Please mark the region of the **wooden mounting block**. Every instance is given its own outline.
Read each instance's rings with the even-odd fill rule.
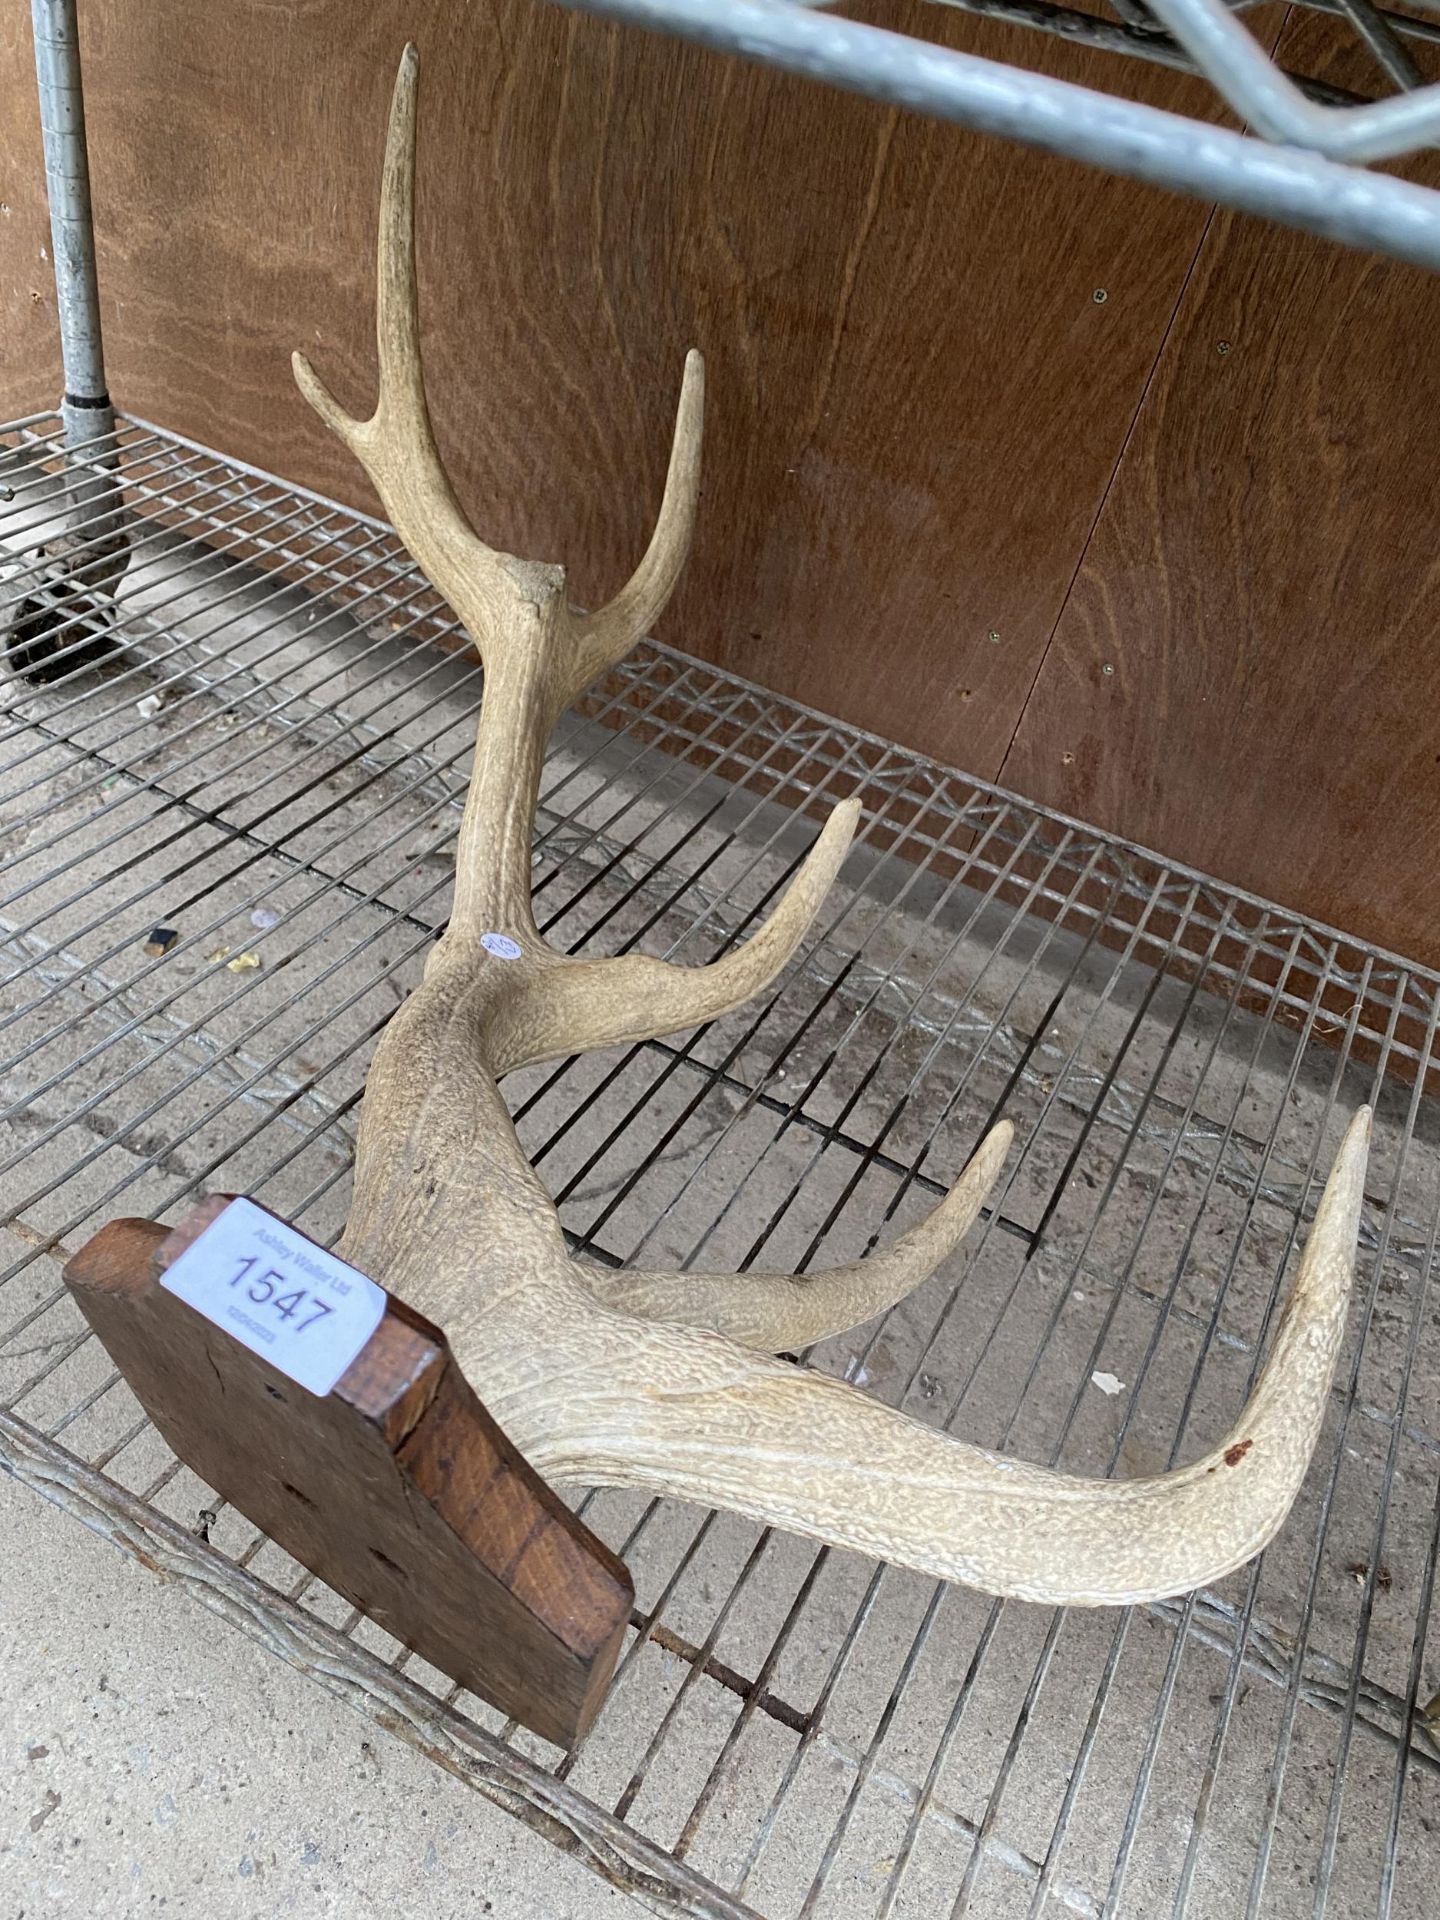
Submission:
[[[159,1284],[159,1277],[227,1207],[230,1196],[212,1196],[173,1230],[146,1220],[122,1219],[105,1226],[71,1259],[63,1274],[87,1321],[177,1457],[294,1558],[431,1664],[545,1738],[568,1747],[589,1727],[605,1694],[631,1612],[634,1590],[625,1565],[588,1531],[507,1440],[462,1376],[440,1331],[389,1293],[377,1329],[328,1395],[313,1395]]]

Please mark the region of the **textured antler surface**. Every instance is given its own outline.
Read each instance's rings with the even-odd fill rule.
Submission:
[[[842,801],[767,923],[742,947],[705,967],[684,970],[650,958],[576,959],[553,951],[537,933],[530,900],[531,837],[544,745],[562,709],[637,642],[662,611],[687,555],[699,490],[703,374],[698,354],[687,360],[664,499],[651,545],[632,578],[598,614],[572,615],[562,567],[522,561],[486,546],[472,530],[442,468],[431,431],[420,365],[413,239],[416,53],[409,48],[397,78],[385,159],[378,272],[379,403],[368,421],[345,414],[297,354],[300,388],[367,470],[407,547],[474,637],[487,673],[472,778],[459,837],[453,915],[418,988],[385,1029],[366,1088],[351,1215],[340,1251],[440,1324],[479,1396],[537,1468],[559,1480],[644,1486],[717,1506],[997,1593],[1094,1605],[1163,1596],[1218,1577],[1259,1551],[1282,1521],[1301,1485],[1319,1430],[1343,1326],[1363,1191],[1369,1114],[1357,1115],[1329,1180],[1267,1366],[1235,1429],[1206,1457],[1172,1474],[1121,1483],[1072,1478],[972,1447],[771,1354],[821,1340],[887,1308],[930,1274],[964,1239],[1006,1157],[1012,1130],[1003,1123],[987,1135],[954,1191],[932,1214],[867,1262],[814,1276],[599,1273],[569,1259],[551,1199],[525,1158],[496,1082],[508,1071],[578,1051],[666,1033],[723,1015],[772,984],[795,952],[849,849],[859,803]]]

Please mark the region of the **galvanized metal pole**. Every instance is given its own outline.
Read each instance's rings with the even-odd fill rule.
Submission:
[[[1178,114],[785,0],[557,0],[560,5],[671,35],[1195,196],[1440,271],[1440,194],[1405,180],[1347,165],[1301,146],[1277,144]],[[1440,86],[1359,108],[1321,108],[1302,98],[1250,42],[1226,6],[1202,7],[1199,0],[1152,0],[1175,33],[1194,30],[1190,53],[1219,81],[1261,89],[1272,111],[1289,112],[1287,139],[1298,129],[1319,145],[1355,147],[1357,155],[1390,152],[1433,136],[1440,113]]]
[[[66,455],[64,525],[46,541],[43,551],[51,567],[36,583],[35,604],[26,603],[30,624],[47,619],[71,639],[60,655],[77,667],[100,658],[94,646],[113,614],[113,597],[129,556],[114,413],[105,378],[92,219],[76,0],[32,0],[32,20],[64,381],[61,409]]]
[[[32,0],[32,21],[65,389],[61,405],[67,446],[76,447],[108,436],[113,446],[114,416],[106,385],[101,336],[80,61],[76,0]]]

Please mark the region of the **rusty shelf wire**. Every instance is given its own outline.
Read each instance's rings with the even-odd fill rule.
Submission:
[[[0,726],[0,1452],[10,1470],[658,1910],[708,1916],[1419,1914],[1430,1911],[1440,1823],[1440,1637],[1433,1610],[1440,1518],[1440,1316],[1430,1284],[1440,1213],[1433,1061],[1440,977],[650,643],[562,724],[547,765],[533,868],[539,916],[559,942],[709,957],[745,931],[805,849],[805,810],[862,790],[865,833],[811,940],[773,1000],[696,1033],[533,1071],[506,1083],[524,1140],[584,1258],[728,1266],[849,1258],[944,1188],[992,1114],[1014,1117],[1020,1144],[984,1226],[917,1297],[809,1361],[977,1440],[1093,1474],[1150,1472],[1195,1452],[1239,1407],[1345,1115],[1364,1097],[1379,1108],[1350,1336],[1307,1488],[1272,1549],[1213,1590],[1131,1612],[1068,1612],[995,1602],[685,1506],[604,1492],[582,1508],[635,1571],[638,1604],[614,1693],[584,1746],[562,1755],[453,1689],[296,1567],[169,1457],[58,1285],[65,1255],[117,1214],[175,1218],[204,1190],[245,1190],[330,1241],[342,1225],[367,1054],[442,925],[480,678],[437,600],[385,526],[139,422],[115,430],[133,550],[114,610],[50,605],[45,685],[6,672]],[[35,556],[65,505],[62,422],[43,414],[0,430],[0,600],[35,599]],[[84,665],[102,617],[110,658]]]

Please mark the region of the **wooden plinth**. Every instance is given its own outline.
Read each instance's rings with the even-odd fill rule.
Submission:
[[[391,1295],[375,1333],[329,1395],[312,1395],[159,1285],[159,1276],[225,1208],[228,1196],[205,1201],[176,1229],[134,1218],[107,1224],[66,1266],[64,1277],[87,1320],[176,1456],[298,1561],[425,1660],[534,1731],[562,1745],[572,1744],[593,1720],[612,1674],[634,1596],[624,1563],[586,1529],[513,1447],[465,1382],[440,1331]]]

